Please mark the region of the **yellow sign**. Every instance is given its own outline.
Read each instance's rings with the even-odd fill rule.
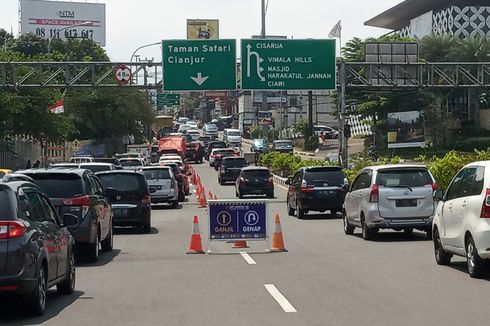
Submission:
[[[207,20],[191,19],[187,19],[187,40],[200,39],[219,39],[219,20]]]

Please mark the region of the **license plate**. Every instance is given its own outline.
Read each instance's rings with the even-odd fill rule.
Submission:
[[[403,199],[401,200],[396,200],[396,207],[416,207],[417,205],[417,200],[415,199]]]
[[[128,214],[128,210],[126,209],[114,209],[113,212],[114,210],[114,215],[117,216],[121,216],[121,217],[129,215]]]

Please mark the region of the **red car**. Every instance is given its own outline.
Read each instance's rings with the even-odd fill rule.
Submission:
[[[179,189],[179,198],[178,198],[180,202],[184,202],[185,196],[190,194],[190,186],[188,177],[184,173],[181,169],[177,163],[162,163],[161,166],[167,166],[171,167],[173,173],[178,183]]]

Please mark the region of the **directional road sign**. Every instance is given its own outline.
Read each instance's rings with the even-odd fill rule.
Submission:
[[[336,88],[336,73],[335,40],[271,40],[267,39],[261,40],[241,40],[242,75],[241,73],[242,89],[247,90],[327,90]]]
[[[161,107],[162,106],[173,106],[180,105],[180,94],[175,94],[163,93],[161,94],[157,94],[157,106]]]
[[[163,56],[163,87],[165,91],[193,91],[216,90],[236,90],[236,40],[162,40]]]
[[[230,200],[211,200],[208,202],[209,208],[209,239],[214,240],[241,239],[253,239],[258,240],[267,238],[267,200],[242,200],[238,201]]]

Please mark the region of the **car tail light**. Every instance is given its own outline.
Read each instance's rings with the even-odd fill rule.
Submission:
[[[490,189],[486,189],[486,193],[484,199],[481,212],[481,218],[490,218]]]
[[[438,184],[436,182],[432,182],[431,184],[433,192],[434,191],[435,191],[439,189]]]
[[[223,173],[227,172],[226,171],[226,169],[223,165],[220,167],[220,171]]]
[[[18,285],[7,285],[3,286],[0,286],[0,291],[4,292],[11,291],[15,291],[20,288],[19,287]]]
[[[268,177],[270,178],[266,179],[266,184],[269,185],[273,184],[273,177]]]
[[[371,202],[379,202],[379,186],[377,184],[373,184],[371,188],[371,190],[369,200]]]
[[[17,238],[25,234],[25,233],[27,229],[26,225],[21,222],[15,221],[0,221],[0,240],[6,239]]]
[[[302,186],[300,189],[301,192],[304,193],[309,193],[314,192],[314,186]]]
[[[90,205],[90,197],[88,196],[82,196],[78,197],[63,199],[62,203],[66,206],[70,206],[81,207],[82,213],[82,218],[85,216],[89,209]]]
[[[142,203],[146,205],[150,205],[151,203],[151,197],[149,195],[145,195],[142,200]]]
[[[244,184],[245,183],[245,179],[242,177],[240,177],[239,180],[240,185]]]

